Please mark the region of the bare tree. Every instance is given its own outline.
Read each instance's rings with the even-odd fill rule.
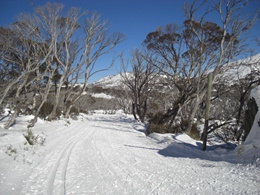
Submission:
[[[168,83],[173,85],[171,90],[175,90],[175,98],[171,101],[173,101],[172,106],[165,114],[165,115],[159,123],[170,120],[172,123],[186,102],[189,101],[189,96],[188,94],[192,93],[193,88],[188,83],[192,81],[188,79],[186,80],[182,79],[185,77],[182,73],[182,57],[183,49],[185,45],[184,39],[182,36],[182,28],[176,24],[169,24],[163,27],[159,27],[153,32],[149,33],[143,43],[144,46],[153,54],[151,58],[146,58],[147,62],[159,69],[162,73],[166,75],[168,79]]]
[[[155,66],[164,74],[169,78],[168,82],[172,84],[176,92],[172,108],[165,115],[164,120],[173,122],[176,116],[179,114],[183,107],[196,98],[196,93],[202,90],[201,83],[205,83],[207,72],[214,66],[214,60],[206,57],[217,47],[217,41],[211,41],[218,38],[220,32],[216,32],[218,28],[216,24],[208,22],[201,25],[192,23],[200,33],[201,40],[197,38],[198,37],[191,32],[191,25],[187,19],[184,23],[184,27],[180,27],[175,24],[171,24],[157,28],[155,32],[149,33],[143,43],[146,47],[156,55],[156,60],[152,59],[148,59],[149,62]],[[196,50],[201,46],[201,54]]]
[[[45,40],[48,40],[53,46],[50,51],[52,59],[50,60],[51,66],[49,77],[51,75],[50,79],[55,83],[55,96],[52,111],[48,117],[48,120],[55,119],[58,106],[62,99],[62,88],[66,85],[65,99],[63,100],[64,104],[64,114],[67,118],[73,104],[76,102],[86,89],[89,77],[101,70],[93,71],[97,60],[103,55],[109,53],[116,45],[122,41],[123,35],[119,33],[115,33],[109,36],[107,34],[108,27],[107,22],[100,22],[100,15],[94,13],[90,14],[86,11],[81,13],[79,8],[70,8],[64,15],[64,7],[62,4],[48,3],[46,5],[35,9],[35,17],[43,24],[39,27],[44,32]],[[82,88],[78,91],[73,90],[79,81],[83,82]],[[83,24],[78,24],[81,17],[85,17]]]
[[[7,129],[13,122],[20,109],[21,102],[20,94],[28,88],[34,89],[34,101],[33,106],[35,117],[29,126],[33,126],[36,121],[41,108],[46,101],[52,86],[52,81],[55,85],[55,89],[53,106],[52,111],[48,118],[49,121],[55,118],[57,108],[62,97],[62,89],[65,84],[67,89],[64,109],[65,117],[67,117],[73,104],[76,102],[86,89],[89,77],[98,72],[106,69],[106,68],[95,70],[96,61],[102,56],[111,52],[114,47],[123,40],[123,35],[119,33],[108,35],[109,24],[105,21],[101,23],[99,14],[94,13],[90,14],[86,11],[81,13],[79,8],[71,8],[65,13],[63,4],[48,3],[44,6],[36,7],[33,14],[21,14],[17,21],[7,29],[1,28],[0,49],[1,61],[0,65],[1,77],[1,85],[2,95],[0,101],[0,107],[9,93],[12,97],[12,100],[15,104],[15,110],[6,126]],[[83,86],[79,91],[75,93],[74,88],[78,82],[83,82]],[[79,25],[80,17],[85,17],[83,23]],[[36,109],[36,102],[37,96],[40,103]],[[111,63],[108,67],[114,63],[114,58]]]
[[[131,92],[127,86],[122,83],[120,86],[119,84],[120,88],[115,90],[114,89],[113,95],[114,93],[115,99],[119,108],[122,109],[125,114],[130,114],[131,112],[132,105]]]
[[[54,4],[48,3],[44,6],[35,8],[35,12],[39,18],[42,22],[42,26],[46,32],[46,36],[50,38],[54,46],[51,51],[53,56],[53,63],[55,66],[52,71],[61,72],[61,76],[59,80],[59,83],[56,89],[55,98],[53,104],[53,108],[47,120],[51,120],[56,117],[56,112],[61,96],[61,90],[64,83],[69,77],[77,67],[73,67],[73,62],[76,56],[77,52],[77,41],[73,40],[73,36],[79,27],[77,23],[80,16],[80,10],[77,8],[71,8],[67,11],[66,15],[63,15],[63,11],[64,7],[62,4]]]
[[[17,22],[13,23],[8,30],[12,32],[12,37],[2,37],[5,41],[5,51],[2,57],[3,62],[6,68],[5,70],[8,75],[8,71],[16,71],[15,76],[11,78],[11,82],[7,83],[0,102],[1,104],[10,90],[16,91],[12,98],[14,105],[14,110],[9,120],[4,127],[8,129],[12,124],[20,109],[22,103],[20,97],[22,91],[26,90],[26,86],[30,85],[32,83],[36,80],[35,73],[38,70],[42,67],[51,52],[44,53],[42,47],[44,47],[44,43],[41,41],[41,37],[40,33],[35,25],[34,21],[29,19],[26,15],[22,15]],[[7,68],[10,66],[10,69]],[[51,45],[48,47],[52,47]]]
[[[89,79],[92,75],[102,71],[106,70],[112,66],[114,62],[115,58],[111,59],[111,63],[101,69],[95,70],[94,69],[96,62],[100,57],[109,53],[123,40],[123,35],[120,33],[114,33],[110,35],[107,34],[107,30],[109,27],[107,21],[102,22],[100,19],[100,15],[94,12],[89,17],[87,14],[84,23],[81,27],[83,31],[83,35],[82,40],[83,46],[79,50],[77,56],[79,57],[79,61],[77,64],[77,68],[74,72],[75,77],[74,81],[71,86],[72,89],[81,79],[83,84],[79,91],[73,91],[75,92],[70,91],[67,95],[65,114],[66,119],[68,117],[70,110],[72,106],[82,95],[86,89]],[[84,75],[81,78],[81,73]]]
[[[140,50],[135,49],[131,54],[131,58],[127,61],[126,65],[124,61],[121,56],[121,64],[122,70],[121,75],[123,79],[124,84],[128,87],[131,92],[132,98],[132,112],[136,120],[138,119],[142,122],[144,122],[147,110],[147,106],[148,98],[149,98],[152,86],[153,77],[155,76],[155,71],[154,67],[145,60],[146,56],[139,51]],[[129,72],[128,68],[130,65],[131,71]]]

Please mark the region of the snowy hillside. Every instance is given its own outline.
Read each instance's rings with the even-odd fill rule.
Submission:
[[[230,68],[226,69],[225,70],[221,75],[218,75],[221,81],[232,83],[236,82],[239,79],[245,78],[245,76],[249,74],[254,70],[260,71],[260,53],[258,54],[244,59],[238,60],[236,61],[231,63]],[[115,87],[122,86],[122,76],[119,74],[115,75],[113,75],[104,77],[96,82],[92,83],[92,85],[96,86],[100,86],[104,88],[111,88]],[[166,78],[165,76],[161,75],[161,79]],[[131,72],[126,74],[131,75]]]
[[[223,73],[223,75],[219,76],[226,82],[233,83],[238,80],[244,78],[251,73],[253,72],[251,71],[256,71],[260,72],[260,54],[258,54],[247,58],[236,61],[231,64],[229,69]]]
[[[120,74],[114,75],[104,77],[97,81],[91,84],[97,86],[101,86],[105,88],[110,88],[117,87],[121,85],[122,85],[122,76]]]
[[[33,129],[34,135],[40,135],[46,138],[44,145],[29,146],[23,136],[24,131],[30,117],[21,116],[17,118],[16,123],[9,131],[1,128],[0,145],[0,194],[16,195],[21,194],[37,195],[42,194],[78,194],[82,195],[97,194],[101,195],[114,194],[136,194],[140,195],[157,194],[259,194],[260,170],[255,164],[242,165],[237,163],[235,151],[222,148],[212,150],[210,145],[208,151],[200,151],[201,142],[193,140],[185,134],[176,135],[170,134],[161,135],[153,133],[149,137],[144,134],[144,124],[133,121],[133,117],[119,112],[114,115],[105,115],[100,111],[90,115],[81,115],[77,121],[64,119],[52,122],[39,121]],[[2,118],[1,124],[6,121]]]

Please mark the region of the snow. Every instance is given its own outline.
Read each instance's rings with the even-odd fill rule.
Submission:
[[[208,143],[206,152],[201,150],[202,142],[191,139],[187,134],[159,134],[153,133],[146,137],[145,124],[135,121],[132,116],[126,115],[120,111],[112,115],[100,110],[95,112],[91,115],[80,114],[78,120],[66,119],[50,122],[39,119],[32,130],[37,139],[37,143],[31,147],[24,136],[28,133],[27,127],[28,123],[33,117],[20,115],[16,119],[14,125],[7,130],[3,128],[8,118],[9,111],[7,109],[0,120],[0,195],[5,194],[11,195],[24,194],[32,195],[69,194],[100,194],[183,194],[260,194],[260,128],[258,123],[260,119],[260,85],[252,90],[251,95],[257,102],[259,109],[251,130],[246,140],[234,150],[214,142]],[[121,74],[104,78],[94,83],[105,88],[123,85]],[[246,66],[241,66],[237,69],[230,69],[224,74],[233,80],[243,77],[252,71]],[[255,63],[259,70],[259,63],[260,54],[247,59]],[[102,93],[90,95],[99,98],[113,98],[112,96]],[[247,64],[247,60],[236,62],[239,64]]]
[[[236,148],[236,152],[238,157],[241,162],[255,162],[260,168],[260,86],[256,86],[251,92],[250,97],[254,97],[258,106],[258,111],[255,117],[255,119],[252,127],[249,134],[246,139],[245,142]]]
[[[260,71],[260,63],[259,65],[260,59],[260,53],[253,56],[235,61],[233,62],[229,65],[229,69],[220,75],[219,76],[222,80],[223,81],[230,84],[233,84],[239,80],[245,78],[247,75],[251,74],[252,71]],[[225,68],[226,65],[222,66]]]
[[[108,95],[104,93],[94,93],[90,95],[96,98],[100,98],[109,99],[113,99],[114,97],[110,95]]]
[[[104,77],[97,81],[92,84],[93,85],[97,86],[101,86],[105,88],[117,87],[124,84],[122,84],[123,79],[121,75],[122,74],[118,74],[116,75],[112,75]],[[131,76],[131,73],[127,73],[126,72],[127,77],[130,74]]]
[[[235,151],[219,147],[219,148],[206,151],[200,150],[201,142],[192,139],[185,134],[174,135],[170,134],[161,135],[154,133],[148,136],[145,135],[145,125],[134,120],[132,116],[126,115],[121,112],[111,115],[102,114],[102,111],[98,111],[91,115],[80,114],[78,120],[64,119],[52,122],[41,121],[32,129],[35,135],[43,135],[46,139],[44,145],[29,146],[23,136],[26,131],[26,126],[30,117],[22,116],[18,117],[14,126],[9,130],[0,129],[0,194],[14,195],[19,194],[78,194],[82,195],[87,194],[194,194],[259,194],[260,168],[254,164],[244,164],[238,163]],[[8,119],[0,120],[1,125]]]

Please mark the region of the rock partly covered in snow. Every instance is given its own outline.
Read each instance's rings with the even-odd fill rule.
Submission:
[[[260,86],[258,86],[252,90],[251,93],[250,97],[254,97],[255,100],[258,106],[258,111],[255,117],[255,119],[252,127],[249,134],[246,139],[244,143],[240,145],[236,148],[236,152],[239,162],[250,163],[254,163],[254,162],[258,165],[256,166],[260,166]]]

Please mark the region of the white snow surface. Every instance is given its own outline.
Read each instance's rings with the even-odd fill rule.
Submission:
[[[260,86],[256,86],[251,92],[250,97],[254,97],[258,106],[258,111],[255,117],[255,119],[249,134],[246,139],[245,142],[236,148],[236,152],[238,157],[241,162],[251,162],[255,161],[258,167],[259,166],[260,168]]]
[[[259,72],[260,70],[260,52],[259,54],[239,60],[232,62],[229,69],[222,75],[221,76],[222,80],[231,84],[232,84],[240,79],[242,79],[244,78],[253,71],[255,71]],[[224,66],[225,68],[225,65]]]
[[[110,95],[103,93],[94,93],[90,95],[96,98],[100,98],[109,99],[113,99],[114,97]]]
[[[119,112],[113,115],[106,115],[102,111],[89,115],[80,115],[78,120],[62,119],[58,121],[50,122],[40,120],[33,129],[34,135],[40,135],[46,138],[45,145],[26,146],[23,134],[30,116],[20,116],[16,119],[16,123],[8,130],[0,129],[0,194],[15,195],[19,194],[38,195],[50,195],[75,194],[80,195],[97,194],[101,195],[106,194],[136,194],[140,195],[155,194],[254,194],[260,194],[260,168],[254,164],[244,164],[238,163],[235,151],[219,147],[208,146],[206,151],[200,151],[201,142],[192,139],[185,134],[176,135],[170,134],[161,135],[153,133],[148,136],[145,135],[145,124],[134,121],[133,117]],[[1,125],[8,119],[3,117],[0,121]],[[12,150],[16,149],[16,153]]]
[[[112,75],[104,77],[97,81],[92,84],[94,85],[101,86],[107,88],[122,86],[123,85],[122,81],[123,83],[123,79],[121,75],[122,74],[118,74],[116,75]],[[124,73],[127,75],[132,74],[130,73]]]

